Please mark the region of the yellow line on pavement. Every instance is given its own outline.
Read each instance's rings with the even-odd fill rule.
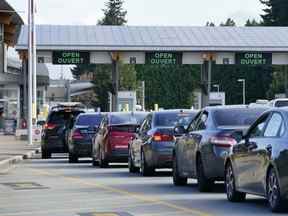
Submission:
[[[30,168],[34,173],[38,173],[42,175],[54,176],[61,177],[72,182],[77,183],[83,185],[96,187],[107,191],[130,196],[142,201],[147,202],[153,203],[165,206],[170,208],[175,209],[184,213],[189,213],[200,216],[212,216],[211,214],[192,208],[188,208],[176,205],[156,198],[152,198],[142,194],[135,193],[120,189],[117,189],[109,186],[94,182],[90,182],[82,180],[80,177],[68,177],[61,174],[55,173],[57,172],[52,172],[42,171]]]

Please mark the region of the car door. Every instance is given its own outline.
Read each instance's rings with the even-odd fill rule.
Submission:
[[[188,172],[189,172],[191,176],[196,176],[196,153],[197,151],[200,147],[202,140],[203,134],[207,127],[208,119],[208,113],[207,111],[203,111],[199,117],[197,124],[194,130],[189,133],[190,139],[189,137],[189,141],[186,144],[186,148],[185,152],[187,156],[188,168]]]
[[[187,132],[180,138],[179,139],[177,145],[177,154],[178,170],[183,176],[187,176],[190,174],[191,177],[191,173],[189,173],[189,157],[186,151],[187,151],[191,141],[192,141],[192,134],[195,129],[197,125],[197,123],[201,114],[202,113],[199,113],[190,124],[187,129]]]
[[[266,113],[257,120],[255,124],[250,128],[244,140],[243,140],[237,145],[233,148],[235,165],[234,167],[236,175],[236,182],[237,186],[243,190],[248,192],[252,192],[254,179],[252,179],[254,174],[255,159],[257,146],[262,142],[265,128],[270,116],[270,113]]]
[[[263,195],[265,194],[265,184],[263,184],[263,180],[265,180],[266,176],[267,167],[271,158],[273,148],[276,143],[281,143],[281,138],[284,134],[283,125],[284,127],[284,121],[282,115],[278,112],[273,112],[264,130],[263,137],[257,140],[257,146],[253,152],[254,152],[253,156],[253,160],[254,166],[252,166],[252,185],[252,189],[255,193]]]

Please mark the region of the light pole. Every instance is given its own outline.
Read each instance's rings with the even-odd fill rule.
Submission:
[[[246,102],[246,80],[244,79],[238,79],[238,82],[242,82],[243,84],[243,103],[245,106]]]
[[[213,87],[217,88],[217,92],[219,93],[220,91],[220,85],[218,84],[214,84]]]

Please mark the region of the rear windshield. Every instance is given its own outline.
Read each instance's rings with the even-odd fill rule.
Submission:
[[[100,125],[100,123],[102,120],[103,116],[101,115],[81,115],[80,117],[79,115],[78,121],[77,119],[76,125],[89,126],[95,126]]]
[[[278,101],[275,103],[275,107],[284,107],[288,106],[288,100],[284,100],[286,101]]]
[[[117,124],[138,124],[138,120],[139,122],[140,118],[139,116],[135,116],[135,114],[129,113],[120,113],[116,114],[112,114],[110,120],[110,124],[114,125]],[[139,120],[136,119],[138,119],[139,117]]]
[[[51,114],[48,121],[49,123],[60,124],[66,124],[66,123],[74,121],[79,114],[83,112],[81,111],[68,112],[62,111],[58,111],[60,112],[55,112],[51,113]]]
[[[248,126],[252,124],[265,110],[266,109],[222,109],[224,110],[219,110],[215,111],[214,115],[214,119],[217,126]]]
[[[183,127],[187,127],[192,120],[195,116],[195,113],[189,112],[182,112],[184,113],[176,112],[171,112],[167,113],[163,112],[164,113],[157,113],[155,116],[155,126],[158,127],[174,127],[178,125],[185,126]]]
[[[112,126],[111,129],[113,131],[122,132],[135,133],[136,131],[137,125],[125,125],[121,126]]]

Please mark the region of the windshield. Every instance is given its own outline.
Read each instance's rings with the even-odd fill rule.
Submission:
[[[221,109],[223,110],[219,110],[215,111],[214,115],[214,119],[215,121],[217,126],[248,126],[252,124],[265,110],[266,109]]]
[[[143,119],[144,119],[146,115],[141,114],[125,113],[116,113],[118,114],[113,114],[111,115],[110,124],[114,125],[121,124],[140,124]]]
[[[182,125],[181,126],[187,127],[191,121],[192,121],[196,114],[197,113],[191,112],[166,112],[161,113],[157,113],[155,116],[155,126],[158,127],[174,127],[178,125],[178,126]]]
[[[62,125],[66,124],[68,122],[73,122],[76,117],[81,113],[83,112],[79,111],[69,112],[62,111],[58,111],[60,112],[55,112],[51,113],[51,114],[48,121],[50,123]]]
[[[81,115],[80,117],[79,115],[78,121],[77,119],[76,125],[91,126],[96,126],[100,125],[100,123],[103,117],[102,115]]]
[[[284,107],[288,106],[288,100],[282,100],[284,101],[279,101],[275,102],[275,107]]]

